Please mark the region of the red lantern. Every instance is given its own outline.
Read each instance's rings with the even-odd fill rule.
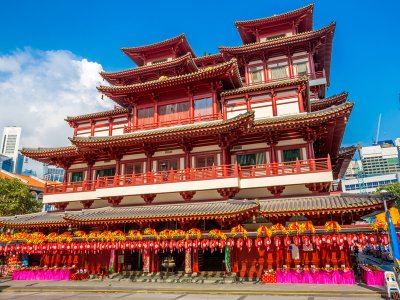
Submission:
[[[209,243],[208,239],[205,239],[201,241],[201,248],[204,250],[208,248],[209,244]]]
[[[176,241],[175,240],[171,240],[169,246],[170,250],[173,251],[173,249],[177,248],[176,247]]]
[[[246,241],[246,248],[247,246],[249,253],[253,245],[253,240],[250,238],[249,237]]]
[[[185,240],[184,245],[184,247],[187,251],[187,249],[191,249],[192,245],[192,241],[190,240]]]
[[[277,249],[280,249],[281,245],[282,242],[280,237],[276,236],[274,238],[274,244]]]
[[[214,250],[218,245],[217,241],[213,239],[210,241],[210,247],[212,253]]]
[[[242,238],[238,238],[236,242],[236,247],[241,250],[242,250],[242,248],[244,244],[244,242]]]
[[[154,248],[156,254],[160,248],[160,241],[156,240],[158,241],[154,241]]]
[[[285,236],[284,239],[284,243],[285,247],[289,247],[291,244],[291,240],[289,236]]]
[[[381,234],[381,240],[383,245],[387,246],[389,244],[388,237],[386,234]]]
[[[138,241],[136,245],[138,250],[139,250],[143,249],[145,242],[143,241]]]
[[[195,251],[199,248],[199,244],[200,244],[199,240],[193,240],[192,243],[192,247],[194,250]]]
[[[345,240],[345,235],[340,235],[338,238],[338,242],[337,240],[339,248],[341,250],[342,250],[344,246]]]
[[[293,243],[297,246],[301,245],[300,244],[300,237],[298,236],[293,236]]]
[[[337,235],[333,234],[335,235],[332,235],[332,242],[333,244],[337,243]]]
[[[235,243],[233,238],[229,238],[227,241],[227,245],[229,248],[233,248],[233,247]]]
[[[256,238],[255,243],[256,248],[259,250],[263,243],[262,238]]]
[[[374,235],[370,235],[369,238],[369,242],[373,245],[375,245],[377,242],[376,236]]]
[[[267,250],[267,252],[270,248],[271,242],[271,238],[269,237],[265,237],[264,240],[264,244]]]
[[[310,237],[308,236],[302,236],[302,241],[303,245],[306,245],[304,246],[309,247],[311,243],[310,241]]]
[[[222,251],[226,245],[226,241],[224,240],[219,240],[218,242],[218,246],[221,251],[222,254]]]

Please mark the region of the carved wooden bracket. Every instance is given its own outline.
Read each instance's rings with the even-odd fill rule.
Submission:
[[[113,205],[111,206],[118,206],[122,200],[123,198],[123,196],[117,196],[113,197],[105,197],[104,200],[105,198],[108,202],[109,203]]]
[[[309,142],[313,142],[315,141],[317,137],[317,131],[313,129],[308,127],[304,129],[302,133],[304,141]]]
[[[90,208],[94,202],[94,200],[84,200],[79,202],[82,204],[83,204],[84,209],[90,209]]]
[[[240,190],[239,188],[235,187],[231,188],[223,188],[217,189],[217,192],[222,196],[224,200],[226,200],[235,196]]]
[[[145,203],[147,204],[151,204],[153,200],[154,200],[157,195],[158,194],[144,194],[140,196],[143,198]]]
[[[277,145],[279,141],[279,133],[275,132],[270,132],[266,134],[265,133],[265,137],[264,135],[267,144],[271,146],[273,145]]]
[[[65,211],[66,207],[68,206],[69,202],[55,202],[57,203],[52,203],[52,205],[54,205],[56,209],[57,210],[61,211]]]
[[[180,142],[180,146],[181,146],[183,151],[186,153],[191,152],[193,149],[193,145],[191,140],[186,138],[182,138]]]
[[[196,191],[182,191],[184,192],[180,192],[180,194],[186,203],[187,202],[191,201],[191,200],[196,193]]]
[[[146,156],[146,157],[151,158],[154,154],[156,151],[156,149],[157,147],[153,145],[145,143],[143,143],[142,147],[144,152]]]
[[[310,191],[314,193],[329,192],[330,184],[329,182],[317,182],[319,183],[315,183],[305,184],[305,185]]]
[[[270,186],[272,187],[267,187],[268,191],[269,191],[275,196],[280,196],[285,188],[285,186]]]

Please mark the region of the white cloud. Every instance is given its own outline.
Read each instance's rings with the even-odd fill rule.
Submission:
[[[91,62],[86,59],[78,57],[68,51],[43,51],[28,49],[16,51],[10,55],[0,55],[0,129],[5,126],[22,126],[22,137],[20,147],[48,147],[69,145],[68,137],[73,135],[73,131],[64,120],[67,117],[111,109],[114,104],[110,101],[101,100],[101,96],[95,88],[103,82],[99,74],[103,67],[98,62]]]

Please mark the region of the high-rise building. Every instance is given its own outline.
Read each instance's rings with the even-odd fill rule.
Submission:
[[[0,170],[4,170],[8,172],[12,172],[14,164],[13,160],[10,157],[0,154]]]
[[[383,141],[375,145],[361,148],[360,153],[363,169],[364,174],[366,177],[375,175],[390,174],[400,172],[399,153],[398,147],[396,147],[393,141]]]
[[[21,128],[19,127],[5,127],[3,131],[3,134],[1,142],[0,154],[2,154],[6,156],[11,157],[13,161],[13,168],[12,172],[15,172],[18,158],[18,151],[20,140],[21,132]]]
[[[43,167],[43,179],[47,181],[51,181],[62,182],[64,179],[64,169],[56,167],[53,167],[46,164],[44,164]]]

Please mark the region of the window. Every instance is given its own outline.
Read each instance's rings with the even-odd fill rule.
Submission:
[[[307,64],[305,63],[299,63],[295,65],[297,74],[299,76],[306,75],[308,74],[307,69]]]
[[[249,68],[250,82],[250,83],[254,84],[258,83],[262,83],[263,81],[263,77],[264,67],[262,66],[256,66],[258,67],[253,67]]]
[[[82,171],[80,172],[73,172],[71,176],[71,182],[79,182],[83,181],[83,173]]]
[[[138,174],[143,173],[143,167],[142,169],[143,163],[141,162],[137,162],[135,163],[131,163],[125,164],[125,173],[126,175],[131,174]]]
[[[212,103],[212,99],[210,96],[209,98],[199,99],[194,101],[194,117],[204,116],[211,115],[213,114]]]
[[[237,163],[242,166],[253,165],[260,164],[264,164],[265,162],[265,153],[263,152],[259,152],[257,153],[245,154],[241,154],[237,155]]]
[[[276,67],[270,68],[271,75],[271,79],[278,79],[287,77],[287,67],[285,66],[279,66],[281,67]]]
[[[162,59],[160,60],[152,61],[151,64],[154,65],[162,63],[167,62],[167,59]]]
[[[139,127],[141,125],[153,124],[154,122],[154,107],[150,107],[146,108],[138,109],[138,123]]]
[[[285,34],[279,34],[277,35],[276,35],[265,37],[261,39],[261,42],[270,40],[284,37],[287,35]]]
[[[209,167],[215,165],[215,156],[213,155],[209,156],[205,156],[199,157],[196,158],[196,167],[199,168]]]
[[[160,160],[158,164],[158,170],[161,171],[167,171],[172,170],[170,169],[177,170],[178,168],[178,159],[173,159],[171,160]]]
[[[96,178],[101,177],[114,176],[115,174],[115,168],[106,168],[108,169],[104,169],[96,170]]]
[[[296,159],[300,160],[301,159],[300,152],[300,148],[296,148],[298,149],[294,149],[284,150],[282,151],[283,155],[283,162],[290,162],[298,160]]]
[[[178,103],[170,104],[167,105],[159,106],[158,110],[159,120],[161,122],[167,122],[182,119],[188,119],[189,117],[189,102],[182,102]]]

